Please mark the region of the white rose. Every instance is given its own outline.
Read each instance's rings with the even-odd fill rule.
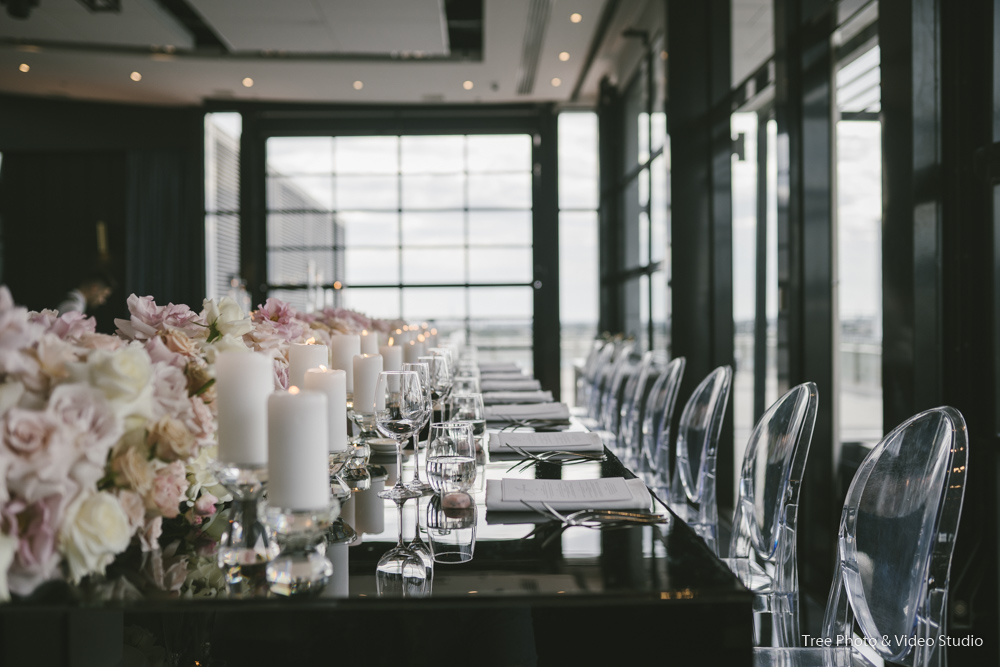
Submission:
[[[128,546],[131,536],[129,520],[117,498],[106,491],[82,495],[69,507],[59,537],[60,549],[65,555],[72,580],[77,583],[85,576],[92,573],[102,573],[118,553],[123,552]]]
[[[252,330],[253,326],[251,320],[242,310],[235,300],[227,296],[218,301],[206,299],[203,304],[204,309],[202,315],[206,322],[223,336],[241,337]]]
[[[87,363],[87,371],[89,383],[104,393],[119,415],[140,415],[151,416],[152,402],[152,389],[151,382],[154,371],[150,357],[141,344],[132,344],[116,351],[96,350],[89,357]]]
[[[18,404],[25,392],[25,387],[20,381],[9,379],[0,386],[0,416],[10,408]]]

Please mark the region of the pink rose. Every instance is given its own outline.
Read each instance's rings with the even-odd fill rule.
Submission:
[[[92,317],[88,317],[83,313],[72,311],[60,315],[54,310],[43,310],[37,313],[31,313],[30,317],[31,321],[44,327],[46,331],[57,336],[62,340],[76,343],[80,342],[83,336],[96,333],[96,320]]]
[[[67,488],[77,486],[69,474],[76,460],[71,432],[63,427],[50,415],[44,412],[12,407],[3,418],[3,445],[10,456],[7,478],[10,491],[31,503],[49,495],[61,493],[68,496]]]
[[[101,392],[88,386],[80,384],[67,384],[56,387],[52,394],[46,412],[61,425],[60,434],[71,442],[75,451],[75,460],[71,475],[83,486],[94,485],[103,475],[109,451],[121,437],[124,431],[121,419],[108,403]]]
[[[46,333],[41,338],[36,348],[35,353],[41,372],[53,380],[60,381],[68,378],[70,369],[68,364],[78,361],[80,355],[77,347],[71,343],[64,340],[52,333]]]
[[[147,441],[153,452],[162,461],[183,461],[193,456],[197,447],[197,442],[195,438],[182,422],[168,416],[165,416],[149,427]]]
[[[126,434],[114,453],[110,465],[117,487],[129,488],[145,498],[149,495],[153,485],[155,474],[148,450],[144,442],[145,434],[144,429],[134,429]],[[147,507],[151,504],[147,502]]]
[[[211,409],[201,398],[195,397],[190,398],[191,409],[190,418],[184,423],[198,441],[200,446],[206,446],[213,443],[216,429],[216,421]]]
[[[190,411],[190,405],[188,389],[188,380],[181,369],[159,362],[154,364],[152,381],[154,414],[157,418],[167,415],[186,420]]]
[[[193,332],[197,330],[199,324],[205,325],[199,321],[199,315],[185,305],[177,305],[170,303],[165,306],[157,306],[152,296],[139,297],[132,293],[127,301],[131,316],[129,320],[115,319],[119,334],[127,338],[137,340],[145,340],[154,336],[160,331],[168,331],[172,329],[186,329]]]
[[[34,375],[38,369],[37,362],[31,357],[25,354],[24,350],[33,346],[44,332],[42,327],[29,321],[28,309],[14,306],[9,290],[4,286],[0,286],[0,373]]]
[[[111,335],[96,333],[86,333],[80,336],[80,345],[88,349],[95,350],[115,351],[123,347],[126,343],[123,339],[115,335]]]
[[[6,506],[0,515],[0,523],[3,527],[2,531],[18,539],[17,550],[8,574],[9,588],[16,593],[26,596],[44,581],[58,577],[59,556],[55,548],[58,530],[64,511],[66,499],[59,495],[51,495],[29,504],[20,499],[15,499]]]
[[[197,516],[206,517],[211,516],[215,513],[218,500],[212,493],[204,492],[195,503],[194,507],[194,511]]]
[[[127,490],[120,490],[117,495],[123,510],[129,522],[130,532],[133,535],[145,526],[145,505],[142,499],[137,493]]]
[[[154,551],[159,549],[159,540],[162,533],[162,516],[158,516],[149,519],[139,532],[141,550],[144,552]]]
[[[184,496],[188,486],[184,464],[180,461],[175,461],[156,471],[151,492],[151,498],[147,498],[147,508],[157,510],[166,518],[175,518],[179,513],[179,503]]]
[[[183,370],[187,363],[187,359],[182,355],[175,352],[169,349],[163,340],[161,336],[155,336],[146,340],[145,349],[153,362],[168,365]]]

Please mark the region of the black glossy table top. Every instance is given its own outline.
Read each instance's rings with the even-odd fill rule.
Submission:
[[[492,479],[514,476],[552,478],[634,477],[610,451],[606,462],[562,467],[545,463],[522,472],[508,472],[512,461],[491,461],[479,467],[477,483],[472,495],[476,504],[476,539],[472,561],[458,564],[436,564],[431,594],[426,598],[390,599],[378,597],[375,572],[379,558],[396,544],[396,507],[391,501],[376,501],[384,507],[384,528],[376,534],[364,534],[348,548],[349,576],[330,586],[319,596],[285,599],[270,594],[246,595],[238,599],[226,593],[219,574],[214,568],[211,542],[189,550],[182,566],[178,555],[131,553],[110,568],[106,579],[74,587],[61,583],[49,583],[28,598],[0,605],[0,614],[24,609],[91,607],[120,608],[137,611],[186,611],[224,608],[229,611],[270,609],[280,605],[350,609],[420,604],[436,606],[502,606],[506,604],[599,605],[622,602],[634,605],[723,601],[749,607],[751,596],[691,530],[672,515],[666,524],[601,530],[573,526],[542,545],[560,526],[554,522],[537,527],[546,521],[534,513],[493,515],[486,510],[483,478]],[[430,497],[408,500],[402,509],[404,542],[410,542],[418,519],[424,527]],[[190,597],[160,589],[158,582],[177,582],[185,569],[190,583],[200,578],[206,586]],[[394,481],[395,457],[375,456],[372,461],[389,469],[389,484]],[[404,481],[412,477],[412,454],[404,459]],[[654,511],[670,511],[654,499]],[[374,494],[376,489],[357,493]]]

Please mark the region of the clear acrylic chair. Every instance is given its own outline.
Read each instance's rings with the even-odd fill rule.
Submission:
[[[646,397],[648,394],[651,374],[655,366],[656,359],[663,356],[663,352],[649,351],[643,355],[637,368],[630,376],[625,388],[619,411],[619,424],[615,444],[620,457],[630,461],[634,448],[634,444],[637,439]]]
[[[602,351],[609,346],[613,349],[614,345],[612,341],[598,338],[594,341],[582,367],[576,383],[576,405],[581,406],[585,406],[588,404],[590,392],[592,388]]]
[[[716,498],[716,453],[732,377],[730,366],[722,366],[711,372],[696,388],[684,407],[679,423],[675,449],[676,453],[668,498],[671,509],[699,535],[718,556],[718,518]]]
[[[618,351],[603,388],[600,399],[601,400],[597,415],[600,430],[615,434],[617,426],[617,409],[621,391],[633,364],[632,355],[635,348],[635,341],[627,341]]]
[[[610,379],[616,357],[616,353],[621,349],[621,345],[611,342],[603,348],[595,365],[594,375],[588,397],[587,410],[587,417],[595,422],[599,417],[602,397],[605,386]]]
[[[764,666],[843,665],[872,664],[859,646],[887,662],[914,667],[945,667],[947,649],[940,646],[939,637],[948,635],[945,624],[951,559],[964,495],[968,447],[966,424],[961,414],[951,407],[940,407],[917,414],[893,430],[866,457],[852,481],[842,513],[838,537],[838,562],[824,617],[823,637],[835,645],[829,648],[807,647],[755,648],[755,664]]]
[[[670,430],[678,393],[686,363],[685,357],[678,357],[670,362],[660,373],[649,392],[641,426],[635,446],[637,473],[651,486],[659,486],[665,489],[671,477]],[[664,480],[661,484],[656,483],[657,478]]]
[[[800,643],[796,538],[798,499],[818,408],[818,393],[815,383],[804,383],[792,388],[772,405],[757,422],[744,454],[728,558],[724,560],[748,588],[756,594],[754,603],[755,619],[770,622],[758,624],[757,632],[775,635],[774,646],[795,646]]]

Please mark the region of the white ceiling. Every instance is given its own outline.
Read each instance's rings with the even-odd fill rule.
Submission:
[[[467,103],[567,101],[578,77],[606,0],[555,0],[543,43],[534,91],[529,95],[517,95],[515,88],[530,0],[484,0],[484,41],[482,62],[427,60],[338,60],[328,58],[329,52],[383,52],[387,49],[441,54],[444,37],[438,0],[281,0],[282,16],[275,17],[268,8],[280,6],[276,0],[189,0],[224,41],[237,51],[286,50],[319,51],[328,57],[279,58],[256,55],[218,56],[190,55],[191,38],[171,19],[165,22],[154,0],[122,0],[123,14],[89,14],[77,0],[42,0],[26,22],[0,15],[0,37],[23,39],[27,44],[0,44],[0,92],[157,104],[196,104],[206,99],[373,103]],[[151,49],[150,53],[94,48],[101,44],[136,45]],[[86,48],[31,45],[30,40],[85,43]],[[584,101],[596,99],[596,84],[589,80],[583,91]],[[581,23],[569,22],[574,11],[583,15]],[[245,76],[254,79],[252,88],[241,85]],[[141,82],[130,81],[132,71],[141,73]],[[174,54],[162,52],[165,44],[177,48]],[[570,54],[568,62],[558,59],[563,50]],[[462,87],[465,80],[474,83],[471,91]],[[31,67],[28,73],[18,71],[22,63]],[[363,81],[361,90],[354,89],[354,81]]]

